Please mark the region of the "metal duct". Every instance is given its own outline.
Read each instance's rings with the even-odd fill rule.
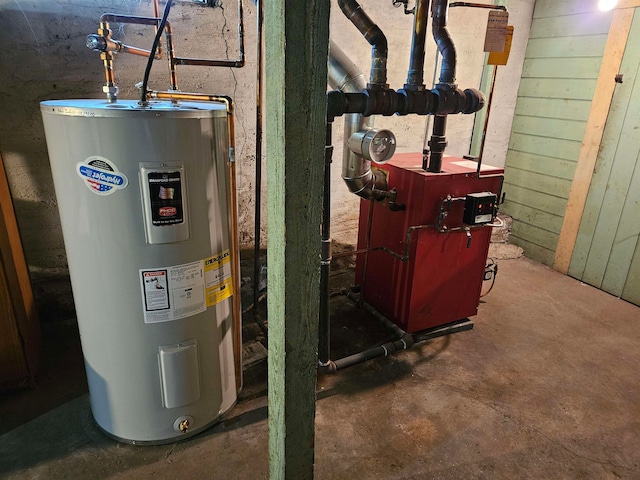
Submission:
[[[373,127],[373,119],[357,113],[344,115],[344,130],[342,176],[350,191],[355,194],[366,199],[374,198],[374,190],[386,190],[386,178],[382,175],[377,176],[371,169],[371,161],[357,155],[350,150],[347,143],[352,134],[364,129]],[[335,43],[331,40],[329,49],[328,72],[328,83],[330,88],[349,93],[357,93],[367,88],[364,74],[359,71],[357,67]]]

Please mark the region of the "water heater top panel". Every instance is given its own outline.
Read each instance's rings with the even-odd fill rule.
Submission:
[[[140,116],[144,117],[153,116],[159,116],[167,118],[203,118],[222,117],[226,116],[226,106],[221,103],[211,102],[186,102],[174,103],[170,101],[151,101],[145,106],[140,105],[138,101],[130,100],[125,100],[112,103],[102,99],[84,99],[80,100],[54,100],[41,102],[41,111],[45,113],[70,116],[87,117],[123,117]]]

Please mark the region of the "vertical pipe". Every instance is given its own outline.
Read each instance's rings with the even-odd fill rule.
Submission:
[[[332,124],[327,122],[326,131],[323,198],[323,204],[321,230],[322,246],[321,255],[320,288],[319,324],[318,339],[318,362],[321,367],[325,367],[329,365],[330,357],[330,322],[329,299],[329,283],[331,256],[330,220],[331,220],[330,210],[331,200],[331,167],[333,147],[332,146]]]
[[[158,0],[153,0],[153,14],[155,18],[159,19],[160,17],[160,11],[159,4]],[[158,42],[157,53],[158,57],[156,58],[161,58],[162,54],[162,46],[161,41]],[[157,34],[158,26],[160,24],[156,24],[155,28],[154,29],[154,34]]]
[[[435,42],[442,57],[442,62],[439,81],[437,88],[444,91],[456,88],[455,81],[457,56],[455,46],[446,28],[448,7],[448,0],[434,0],[432,7],[432,31]],[[438,115],[434,118],[432,134],[429,144],[430,149],[429,156],[429,163],[427,171],[440,174],[443,154],[447,144],[445,135],[447,119],[446,115]]]
[[[224,102],[227,108],[229,149],[229,189],[231,248],[235,250],[236,254],[232,256],[232,266],[233,290],[232,300],[234,324],[233,329],[236,387],[239,393],[243,385],[242,370],[242,333],[240,275],[239,256],[239,242],[237,214],[237,196],[236,173],[235,148],[235,132],[234,109],[233,102],[230,98],[226,98]]]
[[[406,83],[403,87],[408,90],[423,90],[425,86],[424,83],[424,63],[425,51],[426,29],[428,16],[429,0],[416,0],[416,5],[414,11],[414,24],[408,74]]]
[[[492,80],[489,92],[488,102],[485,114],[484,124],[481,138],[481,142],[479,154],[478,158],[477,175],[479,177],[481,173],[482,162],[485,145],[487,129],[488,129],[489,119],[494,91],[497,73],[497,65],[494,65],[493,68]]]
[[[257,0],[256,4],[257,10],[257,67],[256,90],[256,133],[255,174],[255,199],[254,222],[254,261],[253,284],[253,311],[254,319],[264,334],[267,335],[267,329],[260,320],[258,311],[261,262],[260,260],[261,238],[262,168],[262,100],[263,96],[262,73],[263,68],[262,61],[263,16],[264,16],[263,0]]]
[[[429,142],[430,152],[430,156],[428,168],[428,172],[439,173],[441,172],[442,159],[444,151],[447,145],[445,134],[447,121],[447,115],[436,115],[434,118],[431,140]]]
[[[370,75],[370,86],[387,88],[387,60],[388,50],[387,39],[382,31],[363,10],[356,0],[338,0],[338,4],[344,14],[362,34],[372,47],[372,63]]]
[[[232,306],[233,316],[233,336],[236,382],[238,393],[242,387],[242,318],[240,281],[239,248],[239,241],[237,215],[237,195],[235,149],[235,125],[233,100],[228,96],[193,93],[147,91],[145,97],[151,98],[175,100],[196,100],[222,103],[226,106],[228,128],[229,174],[228,180],[229,184],[228,200],[229,204],[229,220],[230,242],[231,248],[234,253],[231,264],[233,285]]]
[[[432,32],[439,51],[442,56],[442,63],[439,83],[443,85],[455,85],[457,55],[455,46],[446,28],[448,9],[448,0],[434,0],[432,11],[433,18],[432,25]]]
[[[168,21],[165,27],[165,32],[167,44],[167,56],[170,74],[170,90],[178,90],[177,81],[177,77],[175,56],[175,52],[173,42],[173,33],[171,24]]]

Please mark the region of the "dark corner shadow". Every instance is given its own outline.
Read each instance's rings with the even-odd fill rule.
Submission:
[[[88,451],[99,452],[115,442],[102,434],[93,420],[90,408],[88,395],[83,396],[0,437],[0,476],[21,472],[30,468],[47,466],[50,474],[62,468],[72,471],[74,459],[83,458],[77,452]],[[99,470],[91,473],[92,478],[107,478],[107,472],[101,476]]]

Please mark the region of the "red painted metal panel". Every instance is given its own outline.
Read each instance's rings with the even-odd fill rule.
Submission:
[[[422,171],[422,155],[418,153],[396,155],[393,160],[379,168],[387,172],[389,188],[398,190],[397,203],[406,205],[403,211],[391,211],[385,203],[361,201],[358,241],[358,249],[383,247],[402,256],[408,253],[408,261],[403,261],[385,251],[377,250],[358,256],[356,267],[356,282],[360,284],[364,300],[406,331],[415,332],[447,324],[476,314],[492,228],[485,226],[471,229],[472,240],[468,249],[466,231],[452,231],[441,234],[436,227],[443,200],[448,196],[461,198],[471,193],[486,192],[500,193],[502,169],[483,169],[484,178],[477,178],[474,163],[453,157],[444,157],[441,174]],[[453,203],[443,224],[452,230],[462,225],[463,201]],[[411,232],[408,250],[406,245],[407,233],[412,227],[419,227]],[[367,233],[370,228],[369,241]]]

